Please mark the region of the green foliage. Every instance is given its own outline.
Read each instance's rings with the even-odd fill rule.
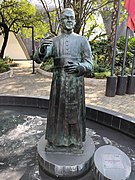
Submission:
[[[0,73],[6,72],[6,71],[10,70],[10,68],[8,64],[3,61],[3,59],[0,59]]]
[[[123,37],[119,38],[119,39],[117,43],[117,53],[115,65],[118,66],[122,66],[122,63],[124,54],[125,38],[126,37]],[[134,54],[135,48],[135,38],[129,38],[127,51],[126,62],[126,67],[129,68],[131,67],[132,62]]]
[[[5,58],[3,59],[7,65],[8,64],[13,63],[13,60],[15,59],[8,57],[10,56],[5,56]]]
[[[7,63],[9,67],[15,67],[19,65],[15,62],[14,63],[14,59],[8,56],[7,56],[4,58],[3,59],[6,65]]]
[[[87,25],[88,23],[89,25],[88,29],[89,28],[85,33],[84,31],[84,37],[85,35],[88,39],[95,34],[94,30],[96,30],[94,29],[98,27],[98,25],[93,15],[89,15],[89,17],[87,21]]]
[[[38,21],[35,27],[34,34],[36,35],[34,36],[35,40],[42,40],[40,39],[44,38],[45,34],[49,31],[49,25],[48,24],[44,22]]]
[[[111,67],[111,63],[108,57],[109,57],[109,43],[107,39],[97,39],[99,40],[95,40],[90,43],[92,48],[93,57],[94,65],[94,73],[96,77],[98,75],[95,73],[101,73],[101,76],[104,71],[105,73],[109,71]],[[115,73],[116,75],[120,75],[123,59],[124,55],[125,37],[121,37],[117,42],[116,52],[115,65]],[[134,54],[135,50],[135,38],[129,38],[127,52],[126,62],[126,66],[125,73],[128,74],[131,72],[131,68]]]
[[[87,38],[87,39],[91,39],[91,41],[93,41],[97,39],[101,39],[101,37],[105,37],[106,35],[106,33],[104,33],[104,28],[103,24],[100,24],[96,21],[94,16],[92,15],[90,15],[88,21],[87,19],[87,24],[89,24],[89,25],[86,29],[88,30],[84,30],[87,32],[84,32],[84,36],[88,37]],[[96,31],[102,31],[100,32],[96,33],[98,32]]]
[[[109,68],[108,59],[109,47],[109,43],[107,39],[98,39],[90,42],[92,50],[94,64],[95,68],[94,69],[99,72],[99,71],[103,71],[100,69],[107,69]]]
[[[32,18],[35,13],[36,13],[36,9],[26,0],[19,0],[21,1],[13,0],[3,0],[0,4],[0,8],[2,13],[2,17],[0,18],[4,17],[4,23],[8,25],[8,26],[11,31],[18,32],[19,29],[22,28],[22,25],[27,25],[32,22]]]
[[[120,17],[119,21],[120,23],[124,20],[127,19],[128,14],[126,8],[125,10],[125,6],[123,5],[125,5],[125,1],[122,1],[121,4]]]
[[[107,71],[103,72],[98,72],[100,73],[96,72],[98,73],[94,73],[94,77],[97,79],[103,79],[111,75],[110,71],[105,72]]]
[[[50,72],[52,72],[53,66],[53,59],[51,59],[53,58],[49,59],[46,61],[42,63],[40,68],[43,70]]]
[[[26,0],[2,0],[0,3],[0,13],[1,11],[0,21],[1,23],[4,19],[4,23],[8,26],[10,32],[11,31],[12,31],[16,33],[20,32],[26,36],[24,37],[30,37],[31,35],[31,29],[23,28],[23,26],[34,26],[35,28],[35,39],[43,38],[45,33],[48,31],[48,26],[43,19],[42,12],[37,11],[35,6],[31,4]]]

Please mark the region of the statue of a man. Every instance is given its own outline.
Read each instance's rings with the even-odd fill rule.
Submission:
[[[46,151],[71,151],[82,152],[83,143],[85,140],[85,136],[86,132],[85,125],[86,116],[85,107],[84,82],[84,77],[91,72],[92,68],[92,58],[91,49],[89,44],[85,37],[79,35],[73,32],[75,24],[75,15],[73,9],[67,8],[62,11],[60,20],[61,24],[61,34],[58,36],[53,38],[53,42],[49,47],[47,44],[43,43],[36,53],[34,58],[37,63],[44,61],[49,57],[53,57],[54,61],[53,76],[51,89],[49,106],[47,120],[46,134],[45,138],[47,139],[48,143]]]

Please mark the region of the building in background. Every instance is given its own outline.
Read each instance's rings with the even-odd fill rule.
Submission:
[[[16,60],[16,59],[19,60],[23,60],[30,59],[30,57],[26,47],[22,40],[20,36],[15,34],[12,32],[9,33],[9,38],[7,44],[4,55],[4,57],[7,56]],[[3,42],[3,37],[1,34],[0,39],[0,49],[1,49]]]

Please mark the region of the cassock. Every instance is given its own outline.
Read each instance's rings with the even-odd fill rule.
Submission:
[[[69,34],[63,33],[57,37],[53,38],[53,44],[49,47],[43,60],[45,60],[48,56],[52,56],[54,61],[53,75],[51,88],[49,106],[47,118],[47,122],[46,133],[45,137],[49,143],[55,146],[69,146],[73,145],[78,146],[82,146],[82,142],[85,141],[86,128],[85,126],[86,116],[85,103],[84,80],[84,76],[87,76],[91,72],[92,68],[92,60],[91,49],[89,44],[85,37],[84,37],[72,32]],[[64,71],[64,67],[69,61],[75,63],[84,67],[85,73],[80,76],[76,73],[70,74]]]

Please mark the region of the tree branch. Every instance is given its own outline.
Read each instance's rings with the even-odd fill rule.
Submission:
[[[53,28],[50,15],[48,6],[47,5],[46,1],[40,0],[43,6],[46,13],[48,17],[50,29],[51,33],[55,35],[56,37],[57,34],[54,30],[53,32]]]
[[[0,54],[0,58],[4,59],[3,58],[5,49],[7,44],[9,32],[8,26],[4,23],[1,23],[0,21],[0,27],[3,27],[4,29],[4,40],[1,50]]]
[[[9,30],[10,30],[12,26],[16,21],[20,21],[22,19],[14,19],[9,26]]]
[[[4,17],[1,11],[0,14],[0,15],[2,19],[2,22],[4,22]]]

